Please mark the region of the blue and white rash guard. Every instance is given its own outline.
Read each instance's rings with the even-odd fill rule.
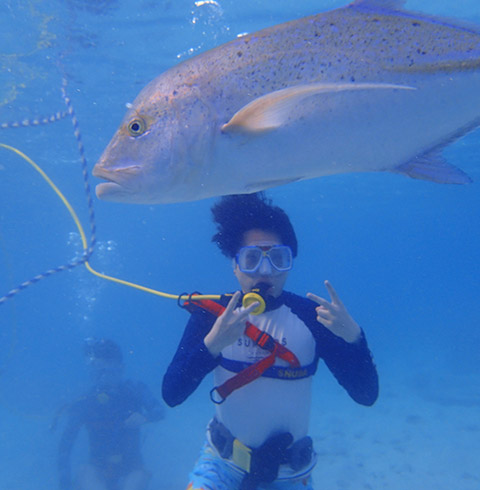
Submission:
[[[301,368],[289,369],[286,361],[276,358],[274,366],[257,379],[235,391],[221,404],[216,406],[216,416],[234,436],[248,446],[257,447],[274,434],[281,432],[290,432],[296,441],[308,434],[312,379],[321,358],[338,381],[355,401],[364,405],[373,405],[378,395],[378,376],[362,330],[359,340],[351,344],[336,336],[316,320],[315,302],[288,292],[283,292],[271,309],[258,316],[250,315],[248,320],[261,330],[266,332],[296,355],[301,364]],[[195,390],[206,375],[214,370],[214,386],[219,386],[245,367],[254,363],[270,354],[244,335],[223,350],[216,359],[211,355],[204,344],[204,339],[214,324],[217,317],[200,309],[192,314],[175,355],[164,377],[163,384],[163,397],[168,405],[173,406],[180,404]]]

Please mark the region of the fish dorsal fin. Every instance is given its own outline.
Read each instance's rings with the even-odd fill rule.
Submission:
[[[370,8],[370,7],[399,10],[403,8],[407,0],[355,0],[349,5],[354,7],[359,6]]]
[[[346,84],[334,83],[310,83],[312,84],[299,85],[269,93],[254,100],[235,113],[233,117],[222,128],[222,132],[246,132],[255,133],[277,129],[286,124],[290,115],[302,100],[315,95],[347,91],[364,90],[393,89],[414,90],[413,87],[392,84],[378,83],[350,83]]]

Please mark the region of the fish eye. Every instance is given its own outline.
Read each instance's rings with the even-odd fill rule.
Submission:
[[[146,129],[146,125],[144,120],[140,118],[134,118],[128,125],[128,130],[130,135],[135,137],[138,136],[142,135],[145,131]]]

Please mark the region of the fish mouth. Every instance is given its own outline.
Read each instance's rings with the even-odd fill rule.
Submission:
[[[101,166],[95,165],[92,172],[92,175],[107,181],[96,185],[95,189],[97,197],[102,200],[121,202],[131,202],[131,196],[138,191],[135,187],[131,185],[126,185],[125,181],[128,181],[128,184],[132,183],[132,177],[138,174],[140,170],[139,165],[134,165],[114,170],[108,170]]]
[[[103,200],[114,201],[125,200],[121,198],[128,195],[131,193],[126,192],[125,188],[118,184],[113,182],[109,182],[96,185],[95,190],[96,195],[99,199]]]

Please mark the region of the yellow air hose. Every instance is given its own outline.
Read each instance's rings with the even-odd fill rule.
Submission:
[[[34,161],[21,151],[7,144],[0,143],[1,147],[14,153],[20,157],[34,168],[42,177],[58,196],[68,210],[78,230],[81,237],[84,253],[88,250],[87,238],[81,223],[75,211],[67,199],[60,190],[42,169]],[[83,263],[89,272],[98,277],[110,281],[130,287],[165,298],[172,299],[179,301],[185,301],[189,299],[191,295],[178,295],[163,292],[108,275],[99,272],[92,268],[88,260],[78,262]],[[210,294],[208,295],[195,295],[195,300],[208,299],[220,299],[222,295],[216,295]],[[36,276],[35,280],[28,281],[24,283],[24,287],[44,277],[48,277],[50,274],[43,276]],[[13,296],[12,291],[18,292],[20,288],[13,290],[8,294],[0,299],[0,303],[4,302],[7,298]],[[65,268],[60,268],[60,270],[65,270]]]

